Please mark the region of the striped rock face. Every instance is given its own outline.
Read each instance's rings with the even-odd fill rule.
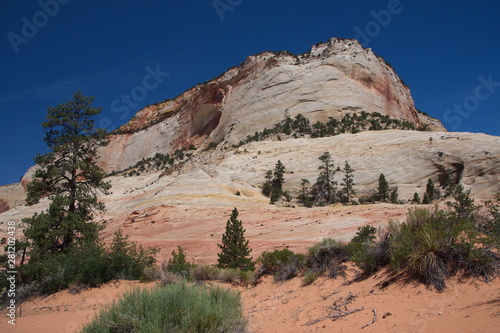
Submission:
[[[108,172],[127,168],[143,158],[150,157],[157,153],[170,153],[180,148],[207,146],[209,142],[225,142],[230,146],[263,129],[270,128],[284,118],[285,113],[293,117],[301,113],[312,122],[325,121],[330,117],[340,119],[345,113],[362,112],[376,112],[397,119],[410,121],[418,125],[427,125],[434,130],[447,131],[440,122],[416,111],[409,89],[386,62],[371,51],[362,47],[357,40],[335,39],[314,46],[308,54],[294,55],[287,52],[266,52],[249,57],[242,65],[230,69],[219,77],[189,90],[177,97],[145,108],[137,113],[131,120],[110,137],[110,144],[101,151],[100,165]]]

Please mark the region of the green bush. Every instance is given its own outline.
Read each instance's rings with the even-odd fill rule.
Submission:
[[[195,266],[190,270],[189,275],[191,277],[196,281],[202,281],[217,280],[219,277],[220,271],[218,268],[208,265],[202,265],[198,266]]]
[[[258,259],[257,261],[260,265],[258,276],[268,275],[273,275],[276,281],[283,281],[288,280],[298,275],[300,271],[304,269],[305,265],[305,256],[302,254],[296,254],[288,249],[278,250],[277,249],[271,252],[264,251]]]
[[[364,226],[366,227],[358,228],[357,234],[353,238],[349,244],[351,255],[350,259],[360,268],[362,269],[365,275],[371,275],[389,263],[389,232],[384,232],[380,233],[378,241],[375,236],[377,229],[371,226]]]
[[[172,257],[168,261],[167,265],[163,265],[163,269],[170,272],[179,274],[183,276],[187,275],[189,271],[194,265],[186,259],[186,254],[184,250],[181,246],[178,246],[178,249],[171,252]]]
[[[339,264],[345,262],[350,256],[350,252],[348,246],[341,244],[334,240],[330,238],[324,238],[321,242],[316,244],[308,249],[308,253],[306,259],[307,263],[306,264],[308,268],[312,271],[325,272]]]
[[[26,295],[33,296],[52,293],[72,285],[85,286],[96,286],[116,278],[137,279],[145,276],[145,270],[154,266],[155,262],[154,256],[157,252],[157,248],[145,249],[130,240],[119,230],[116,234],[108,249],[99,243],[87,242],[78,247],[73,247],[66,252],[57,253],[34,262],[29,262],[20,268],[24,283],[29,291]]]
[[[82,333],[98,332],[103,333],[110,332],[134,332],[141,333],[164,332],[208,333],[231,332],[245,332],[246,322],[242,312],[239,293],[219,288],[208,288],[201,286],[179,283],[149,290],[142,290],[138,289],[127,293],[116,303],[107,309],[102,311],[89,323],[84,326]]]
[[[391,221],[389,225],[390,237],[390,257],[391,267],[398,272],[403,271],[426,284],[434,286],[438,290],[444,290],[446,278],[457,273],[467,276],[482,277],[487,281],[498,275],[498,269],[500,258],[498,250],[490,246],[492,237],[487,234],[479,234],[477,220],[474,214],[475,209],[472,200],[462,193],[457,199],[453,206],[454,210],[445,211],[436,209],[432,211],[421,209],[409,209],[407,221],[400,224]]]
[[[256,261],[261,265],[259,272],[260,276],[268,274],[274,275],[279,268],[283,266],[288,264],[291,258],[295,256],[293,252],[288,249],[279,250],[277,249],[271,252],[264,251]]]
[[[313,271],[308,271],[304,274],[303,279],[303,286],[307,286],[311,284],[317,279],[319,275],[317,272]]]

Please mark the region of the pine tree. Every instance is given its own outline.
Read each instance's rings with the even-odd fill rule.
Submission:
[[[421,203],[419,195],[416,191],[414,194],[413,200],[412,200],[415,204],[419,204]]]
[[[345,165],[343,170],[344,174],[343,183],[340,185],[344,186],[342,190],[345,195],[345,202],[348,203],[350,202],[350,196],[354,194],[354,190],[353,187],[355,184],[353,179],[354,173],[355,170],[351,167],[347,160],[346,162],[345,160]]]
[[[390,202],[394,204],[398,204],[398,189],[396,186],[394,189],[393,187],[390,198]]]
[[[327,204],[329,204],[336,201],[336,187],[337,183],[334,179],[335,172],[335,168],[329,152],[325,152],[318,158],[322,163],[318,168],[318,170],[321,170],[316,182],[313,187],[313,196],[317,202],[323,201]]]
[[[390,190],[388,182],[387,182],[383,173],[381,173],[379,177],[379,179],[378,184],[379,182],[378,189],[378,200],[381,201],[387,201],[389,198],[389,190]]]
[[[429,177],[428,182],[426,188],[426,192],[428,196],[429,201],[431,202],[438,197],[437,195],[437,191],[434,184],[433,180],[430,178]]]
[[[422,204],[430,204],[431,202],[427,193],[428,192],[426,192],[423,197]]]
[[[271,199],[271,203],[273,203],[280,199],[283,194],[283,189],[284,177],[285,167],[280,160],[278,160],[275,166],[274,172],[273,173],[272,186]]]
[[[227,222],[226,226],[226,230],[222,237],[222,244],[217,244],[221,251],[218,255],[218,268],[238,268],[242,270],[254,270],[255,266],[251,258],[247,257],[252,250],[248,247],[249,241],[244,237],[245,230],[242,225],[242,221],[237,219],[239,213],[236,208],[234,208],[230,218]]]
[[[307,180],[309,179],[301,179],[301,185],[302,187],[300,196],[298,198],[304,205],[304,206],[309,208],[312,207],[313,203],[308,193],[307,185],[311,183]]]
[[[270,170],[266,172],[264,186],[263,184],[262,193],[267,197],[269,197],[271,195],[272,189],[272,183],[273,175],[271,170]]]
[[[45,141],[50,149],[49,153],[36,156],[35,161],[39,167],[36,171],[33,179],[27,186],[27,205],[37,204],[41,198],[48,197],[51,201],[48,211],[37,214],[30,218],[23,220],[29,224],[24,234],[31,243],[30,262],[36,262],[39,258],[48,256],[52,254],[66,252],[71,248],[81,246],[87,242],[98,242],[98,233],[103,227],[92,221],[93,213],[105,211],[104,204],[97,200],[98,192],[105,193],[109,190],[110,184],[104,180],[105,173],[96,163],[98,147],[107,144],[105,131],[101,129],[95,129],[93,117],[100,113],[101,109],[92,106],[93,97],[84,97],[80,91],[74,94],[73,99],[56,107],[49,107],[46,120],[42,125],[45,129]]]

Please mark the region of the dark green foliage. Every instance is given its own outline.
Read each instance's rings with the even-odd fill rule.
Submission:
[[[389,185],[383,173],[381,173],[379,177],[378,186],[378,190],[377,199],[380,201],[388,201],[389,197],[389,192],[390,190]]]
[[[484,234],[480,238],[477,229],[477,222],[473,216],[478,209],[466,199],[458,208],[446,211],[438,210],[431,211],[423,209],[411,209],[408,214],[407,221],[399,225],[394,222],[390,223],[389,229],[390,233],[391,265],[394,270],[407,272],[408,276],[419,280],[441,291],[445,286],[445,279],[453,274],[460,273],[467,276],[482,277],[487,281],[498,275],[498,265],[500,258],[498,254],[498,242],[495,246],[490,235]],[[471,214],[463,214],[464,211]]]
[[[226,230],[222,238],[222,244],[217,244],[221,251],[218,255],[218,268],[237,268],[241,270],[250,270],[252,271],[256,268],[251,258],[246,257],[250,254],[251,250],[248,246],[249,242],[244,236],[245,230],[242,225],[242,220],[237,220],[238,212],[235,207],[232,212],[231,216],[226,225]]]
[[[398,188],[396,187],[392,189],[390,198],[390,202],[394,204],[398,204],[399,203],[398,198]]]
[[[46,121],[42,124],[46,132],[44,139],[51,151],[44,155],[39,155],[34,159],[40,168],[36,170],[33,180],[27,185],[27,205],[37,204],[41,198],[49,196],[51,203],[47,212],[43,212],[23,220],[29,225],[24,234],[31,243],[30,261],[36,261],[51,255],[69,251],[73,247],[81,247],[83,242],[92,241],[97,241],[99,232],[103,227],[92,221],[93,213],[104,211],[104,204],[97,201],[97,191],[107,193],[111,185],[104,181],[104,172],[96,164],[98,146],[107,145],[105,130],[95,129],[93,117],[100,113],[101,109],[92,107],[93,97],[85,97],[78,91],[71,100],[56,107],[49,107]]]
[[[436,199],[440,199],[440,195],[439,190],[437,190],[432,179],[430,177],[426,186],[426,192],[428,200],[429,204],[430,203]]]
[[[186,259],[186,254],[182,246],[178,246],[178,249],[171,252],[171,257],[168,261],[166,268],[167,271],[183,275],[187,275],[189,271],[194,265]]]
[[[210,142],[206,148],[205,147],[205,151],[213,150],[217,147],[217,143],[215,142]]]
[[[457,185],[454,189],[451,195],[455,201],[450,202],[449,200],[446,204],[455,214],[459,218],[469,218],[473,213],[477,211],[479,207],[474,204],[474,199],[470,197],[470,190],[464,193],[464,189],[462,185]]]
[[[334,179],[335,174],[336,170],[332,160],[329,152],[324,152],[318,159],[322,162],[318,168],[320,172],[315,184],[313,186],[312,195],[317,203],[329,204],[336,202],[336,187],[337,183]]]
[[[389,238],[387,233],[382,234],[377,242],[376,235],[377,229],[371,226],[366,226],[358,229],[357,234],[353,238],[349,244],[351,255],[350,259],[362,269],[365,275],[371,275],[389,263]]]
[[[104,173],[96,164],[98,148],[107,144],[105,130],[95,129],[93,117],[97,116],[101,110],[92,106],[93,97],[85,97],[78,91],[69,102],[53,107],[49,107],[46,121],[42,124],[46,131],[45,140],[51,152],[36,157],[35,161],[39,166],[27,188],[27,205],[37,204],[41,198],[48,197],[51,201],[48,210],[23,220],[29,225],[24,234],[29,242],[24,248],[30,247],[29,262],[19,268],[21,280],[24,289],[29,289],[34,293],[50,293],[67,287],[71,284],[93,286],[117,277],[138,278],[142,275],[145,268],[154,265],[156,249],[146,250],[127,240],[120,231],[116,233],[109,249],[105,248],[99,240],[99,232],[104,226],[92,221],[95,212],[104,212],[104,204],[96,199],[98,193],[107,193],[111,185],[104,181]]]
[[[32,286],[34,292],[33,296],[37,294],[49,294],[65,288],[71,285],[95,286],[116,278],[138,279],[143,275],[146,268],[152,267],[155,263],[154,255],[159,251],[155,248],[145,250],[135,242],[131,242],[120,231],[117,231],[108,249],[99,242],[88,241],[81,247],[73,247],[69,251],[55,254],[45,258],[41,261],[30,261],[20,269],[25,278],[24,283]]]
[[[283,120],[270,129],[266,128],[261,132],[257,132],[253,135],[249,135],[245,140],[240,141],[237,145],[232,146],[236,148],[248,143],[261,140],[265,140],[272,136],[276,136],[280,140],[281,138],[279,134],[283,134],[297,138],[309,135],[313,138],[332,136],[338,135],[344,133],[357,133],[362,131],[371,130],[397,129],[408,130],[429,130],[426,126],[416,128],[414,124],[408,121],[402,121],[397,119],[393,119],[386,115],[383,115],[377,112],[369,113],[362,111],[360,113],[344,114],[340,121],[331,117],[326,123],[318,121],[311,126],[310,121],[301,114],[291,119],[286,112]],[[357,108],[345,108],[354,110]]]
[[[198,333],[245,332],[246,322],[243,313],[239,293],[221,288],[208,288],[204,286],[190,285],[183,283],[178,283],[159,288],[149,289],[137,289],[127,293],[117,302],[108,308],[102,311],[89,323],[84,326],[81,333],[99,332],[103,333],[124,332],[161,332]]]
[[[414,196],[412,200],[412,202],[416,204],[420,204],[421,202],[420,198],[417,192],[416,193],[415,191]]]
[[[261,256],[257,259],[257,263],[261,264],[259,271],[259,275],[261,276],[269,274],[274,275],[281,269],[285,266],[292,262],[292,260],[296,258],[296,254],[291,251],[287,249],[281,250],[275,250],[271,252],[265,251],[261,254]]]
[[[306,179],[302,179],[301,182],[301,193],[298,198],[303,204],[304,206],[309,208],[313,206],[313,200],[308,193],[309,193],[308,187],[307,186],[310,182]]]
[[[262,190],[263,195],[267,196],[268,198],[271,194],[273,189],[272,186],[273,173],[270,169],[268,172],[267,170],[265,177],[265,181],[263,185]]]
[[[479,231],[484,232],[492,237],[497,247],[500,245],[500,194],[498,194],[495,201],[490,200],[485,203],[485,206],[488,212],[486,217],[479,225]]]
[[[430,204],[431,202],[427,193],[424,193],[424,198],[423,196],[422,204]]]
[[[342,191],[343,196],[342,198],[342,202],[347,203],[349,203],[351,199],[351,196],[355,193],[353,187],[355,185],[354,180],[354,174],[355,170],[351,167],[347,160],[346,162],[345,160],[345,165],[343,169],[344,174],[343,183],[340,184],[343,186]]]
[[[128,235],[124,236],[120,228],[119,230],[114,233],[114,237],[109,250],[109,262],[108,264],[115,277],[126,279],[138,279],[143,273],[145,268],[153,266],[156,261],[154,257],[159,250],[156,248],[145,249],[135,242],[131,242]]]
[[[270,203],[274,203],[280,199],[284,195],[283,188],[285,167],[282,162],[278,160],[273,171],[266,172],[265,181],[262,188],[262,193],[266,196],[270,197]]]

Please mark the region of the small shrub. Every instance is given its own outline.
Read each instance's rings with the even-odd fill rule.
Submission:
[[[330,238],[327,238],[308,249],[307,262],[307,267],[312,271],[326,272],[331,266],[344,262],[350,257],[350,253],[348,247],[339,243],[334,240]]]
[[[302,285],[305,286],[307,286],[311,284],[317,279],[319,275],[317,272],[313,271],[308,271],[304,274],[303,278],[303,282]]]
[[[118,301],[105,310],[101,311],[92,321],[83,327],[81,333],[100,332],[182,332],[205,333],[228,332],[245,332],[246,322],[242,312],[242,307],[239,294],[232,291],[220,288],[207,288],[203,286],[190,285],[179,283],[148,290],[142,290],[138,289],[127,293]]]
[[[227,269],[222,269],[220,270],[219,279],[227,283],[238,283],[240,278],[240,270],[231,268],[225,268]]]
[[[295,254],[288,249],[279,250],[277,249],[271,252],[265,251],[261,254],[261,256],[257,259],[257,263],[261,265],[259,274],[260,276],[268,274],[274,275],[279,268],[289,263],[291,259]]]
[[[274,275],[274,281],[285,281],[293,278],[297,276],[306,266],[306,257],[302,254],[295,254],[294,256],[290,257],[289,261],[285,264],[281,264],[277,269]]]
[[[219,276],[220,272],[220,270],[212,266],[208,265],[201,265],[199,266],[195,266],[190,270],[189,275],[196,281],[202,281],[217,280]]]
[[[239,274],[240,282],[245,285],[254,284],[256,281],[256,276],[254,272],[252,271],[239,271]]]
[[[159,272],[160,276],[160,280],[163,285],[166,285],[178,283],[182,281],[182,279],[179,275],[168,271],[162,270]]]

